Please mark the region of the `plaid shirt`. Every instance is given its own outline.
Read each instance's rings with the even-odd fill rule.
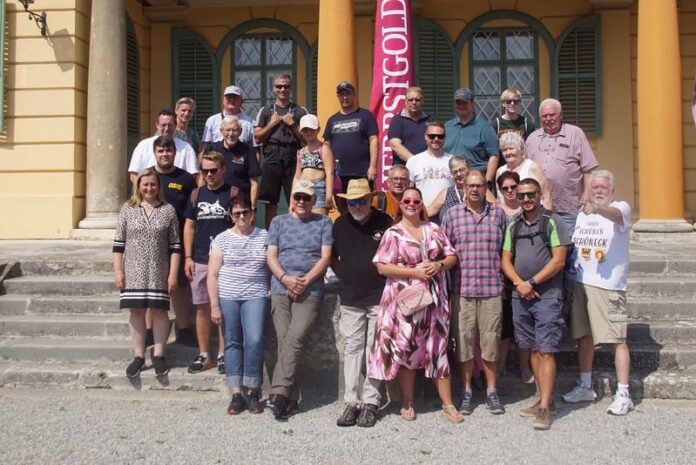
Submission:
[[[447,211],[442,222],[442,228],[455,249],[458,260],[457,265],[451,270],[450,281],[453,293],[463,297],[472,297],[483,298],[500,296],[503,288],[503,278],[501,268],[501,253],[506,227],[506,215],[503,209],[496,205],[486,202],[482,214],[478,217],[464,204],[456,205]]]

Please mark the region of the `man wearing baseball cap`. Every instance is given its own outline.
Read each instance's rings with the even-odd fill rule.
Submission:
[[[468,162],[470,170],[476,170],[485,173],[489,188],[495,179],[495,172],[498,167],[499,152],[497,135],[489,123],[475,114],[474,96],[471,90],[467,88],[459,88],[454,95],[455,107],[457,115],[452,119],[446,122],[445,126],[446,136],[445,151],[455,156],[464,156]]]
[[[237,116],[242,127],[242,133],[238,139],[252,147],[256,146],[253,135],[253,120],[250,116],[243,113],[241,109],[243,102],[242,89],[234,85],[231,85],[225,88],[222,100],[222,112],[210,116],[206,121],[202,139],[202,151],[205,152],[210,145],[223,139],[220,129],[224,117],[230,115]]]

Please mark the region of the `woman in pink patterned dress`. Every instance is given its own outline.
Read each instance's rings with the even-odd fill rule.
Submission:
[[[371,350],[368,377],[388,381],[397,379],[402,398],[401,417],[406,420],[414,420],[416,416],[414,408],[414,386],[416,369],[425,369],[425,376],[434,380],[443,405],[443,415],[450,421],[457,424],[465,418],[458,413],[452,402],[449,365],[447,355],[450,315],[445,286],[444,271],[454,266],[456,262],[454,251],[447,237],[436,224],[420,220],[420,212],[424,207],[420,191],[415,188],[409,188],[404,191],[400,204],[400,214],[395,225],[386,231],[374,259],[379,272],[387,278],[377,317],[374,342]],[[409,316],[404,315],[397,306],[396,297],[399,292],[421,279],[432,279],[434,292],[437,296],[436,302]],[[422,245],[424,241],[428,259],[423,258]]]

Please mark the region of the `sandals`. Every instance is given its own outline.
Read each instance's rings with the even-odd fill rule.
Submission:
[[[465,420],[465,416],[458,412],[454,405],[444,405],[441,413],[450,423],[457,424],[462,422]]]
[[[408,407],[402,407],[400,411],[400,415],[403,420],[410,421],[414,421],[416,418],[416,413],[412,405]]]

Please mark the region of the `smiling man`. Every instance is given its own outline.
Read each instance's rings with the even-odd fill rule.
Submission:
[[[202,150],[206,151],[211,143],[219,141],[223,139],[220,129],[224,117],[229,115],[238,116],[242,128],[242,132],[239,138],[250,146],[254,147],[253,125],[254,123],[253,118],[242,112],[243,98],[242,89],[236,85],[231,85],[225,88],[222,100],[222,112],[212,115],[206,120],[202,140]]]
[[[410,179],[414,184],[422,192],[424,205],[430,205],[439,193],[452,185],[452,179],[449,167],[450,154],[445,151],[445,127],[440,121],[432,121],[427,123],[423,137],[427,145],[426,150],[409,159],[406,165],[410,173]]]

